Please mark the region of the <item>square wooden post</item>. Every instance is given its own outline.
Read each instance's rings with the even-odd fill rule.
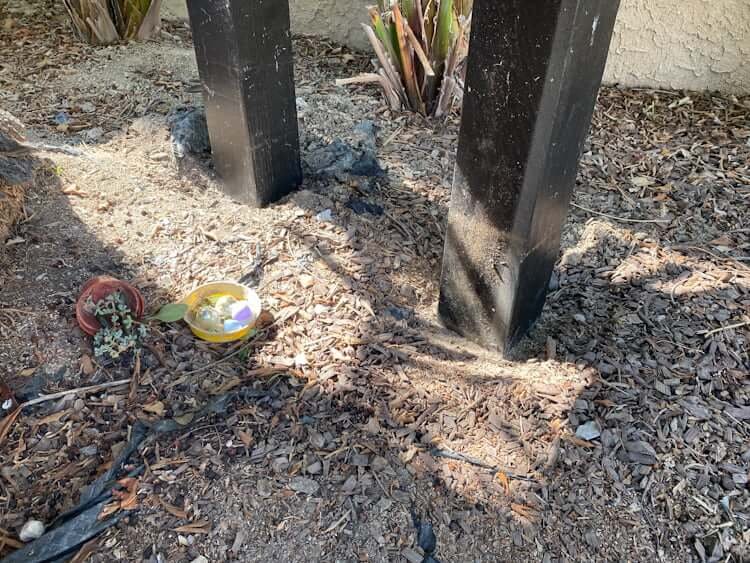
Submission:
[[[589,126],[607,55],[619,0],[475,0],[458,153],[449,214],[441,282],[439,316],[446,326],[487,347],[507,352],[526,332],[541,312],[553,267],[559,252],[561,230],[575,183],[578,160]]]
[[[188,8],[199,72],[202,84],[214,162],[228,194],[243,202],[256,206],[263,206],[280,198],[298,186],[302,178],[300,160],[288,0],[188,0]]]

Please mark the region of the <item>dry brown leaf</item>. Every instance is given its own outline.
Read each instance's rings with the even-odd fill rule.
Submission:
[[[116,482],[125,488],[125,490],[112,489],[112,495],[119,500],[119,508],[126,510],[133,510],[138,506],[137,495],[138,482],[137,479],[130,477],[126,477]]]
[[[506,495],[510,494],[510,484],[509,480],[507,476],[504,472],[498,470],[497,477],[501,484],[506,494]]]
[[[249,433],[242,430],[238,430],[237,432],[238,436],[244,445],[246,447],[250,447],[252,445],[254,441],[253,436]]]
[[[586,440],[579,438],[572,434],[568,434],[564,436],[563,435],[563,439],[579,447],[592,448],[594,447],[594,444]]]
[[[3,418],[0,422],[0,446],[2,444],[9,433],[11,429],[14,422],[19,415],[21,411],[20,406],[16,406],[16,408]]]
[[[165,411],[165,406],[162,401],[157,401],[143,406],[143,411],[159,416],[163,416]]]
[[[81,358],[80,362],[81,368],[84,375],[92,375],[96,370],[95,364],[90,356],[85,353]]]
[[[76,186],[70,186],[72,187],[64,188],[62,191],[63,194],[68,195],[72,195],[84,198],[88,197],[88,193],[77,189]]]
[[[35,423],[35,426],[39,426],[52,423],[57,422],[63,417],[71,412],[71,409],[66,409],[46,416],[42,418]]]
[[[5,546],[11,547],[15,549],[19,549],[25,545],[17,540],[4,533],[0,533],[0,551]]]
[[[189,515],[185,511],[175,506],[168,503],[160,497],[157,498],[162,506],[167,512],[180,519],[187,519]]]
[[[113,502],[103,506],[103,507],[97,518],[99,520],[103,520],[120,510],[120,502]]]
[[[526,520],[533,520],[536,515],[535,509],[529,506],[515,503],[511,503],[511,510]]]
[[[73,558],[70,561],[70,563],[83,563],[95,552],[97,548],[98,538],[94,538],[83,545]]]
[[[223,394],[240,385],[241,385],[242,381],[240,378],[235,376],[230,379],[222,384],[210,390],[211,395],[219,395]]]

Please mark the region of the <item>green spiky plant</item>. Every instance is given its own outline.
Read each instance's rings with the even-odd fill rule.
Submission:
[[[92,44],[110,44],[121,40],[142,39],[148,39],[158,31],[160,26],[160,12],[161,0],[63,0],[76,32],[81,39]]]
[[[381,85],[390,104],[393,109],[409,108],[424,115],[438,117],[448,113],[454,101],[461,96],[462,91],[459,71],[468,51],[468,36],[473,0],[378,0],[378,6],[369,7],[371,25],[362,24],[377,57],[377,73],[370,73],[339,81],[340,84],[363,82],[375,82]]]

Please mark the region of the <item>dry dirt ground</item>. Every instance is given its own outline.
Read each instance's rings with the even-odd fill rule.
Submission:
[[[458,120],[436,123],[388,111],[375,88],[338,89],[332,81],[367,68],[367,59],[320,41],[296,39],[296,78],[303,154],[336,138],[348,138],[356,122],[371,118],[378,126],[378,156],[388,175],[373,182],[306,176],[302,191],[264,210],[245,208],[222,195],[210,170],[199,166],[179,175],[170,161],[165,114],[177,104],[201,101],[184,88],[197,77],[187,28],[170,23],[158,41],[102,48],[81,45],[71,35],[60,2],[9,2],[0,29],[0,105],[26,122],[37,139],[81,146],[84,157],[41,154],[39,182],[27,195],[26,212],[0,257],[0,376],[19,396],[53,392],[132,377],[130,385],[49,401],[23,410],[0,445],[0,543],[9,552],[23,522],[32,517],[48,523],[78,502],[83,489],[108,467],[139,421],[176,418],[185,429],[147,439],[123,471],[141,466],[132,512],[88,546],[89,561],[207,561],[362,562],[421,560],[412,515],[432,524],[438,541],[434,557],[443,562],[558,561],[743,561],[750,545],[750,356],[750,99],[706,94],[605,88],[601,93],[545,311],[512,362],[484,352],[439,327],[436,317],[437,285]],[[80,284],[101,272],[129,279],[144,291],[150,311],[203,282],[249,275],[276,321],[249,343],[233,347],[198,343],[183,326],[155,326],[139,370],[106,369],[91,361],[91,344],[76,327],[73,306]],[[354,199],[382,205],[384,214],[357,214],[349,207]],[[200,409],[218,395],[227,399],[208,416]]]

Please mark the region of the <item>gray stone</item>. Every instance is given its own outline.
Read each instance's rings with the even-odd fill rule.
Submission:
[[[576,430],[576,437],[586,440],[592,440],[598,438],[601,434],[601,430],[599,424],[595,421],[589,421],[579,426]]]

